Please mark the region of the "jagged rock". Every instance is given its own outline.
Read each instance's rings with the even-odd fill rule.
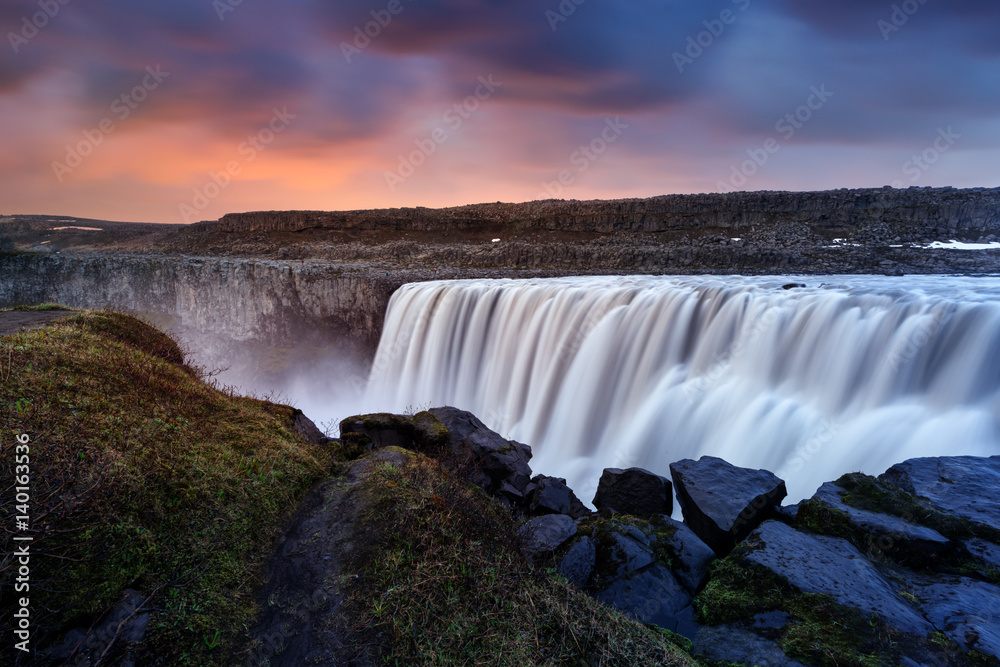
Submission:
[[[736,625],[721,625],[712,627],[704,626],[699,628],[693,642],[692,655],[725,664],[741,664],[762,667],[806,667],[800,663],[789,658],[775,642],[761,637]]]
[[[787,494],[784,482],[768,471],[739,468],[719,458],[705,456],[697,461],[688,459],[670,465],[675,488],[685,521],[698,536],[720,556],[727,553],[762,522],[774,515],[775,509]]]
[[[614,468],[608,468],[603,471],[593,503],[598,510],[609,509],[619,513],[641,517],[672,513],[672,486],[669,480],[641,468],[630,468],[625,470]]]
[[[624,577],[653,563],[655,559],[649,546],[621,533],[617,529],[607,533],[607,539],[599,540],[597,544],[597,571],[604,573],[604,580],[614,580]]]
[[[894,466],[880,476],[879,480],[888,482],[911,494],[925,498],[935,507],[942,511],[968,520],[973,523],[1000,531],[1000,495],[996,491],[1000,486],[1000,457],[984,458],[963,456],[957,457],[923,458],[912,459]]]
[[[319,429],[312,420],[311,420],[300,410],[295,410],[292,425],[293,429],[312,444],[321,445],[326,443],[330,440]]]
[[[1000,659],[1000,587],[964,578],[933,578],[913,575],[908,581],[913,592],[919,599],[923,613],[932,624],[967,651],[974,649]]]
[[[917,611],[898,595],[895,589],[855,547],[844,539],[804,534],[778,521],[767,521],[750,535],[747,542],[751,549],[745,557],[746,561],[762,566],[787,580],[789,584],[803,592],[831,595],[839,604],[867,613],[875,613],[881,616],[887,624],[901,631],[924,636],[934,630]]]
[[[715,552],[699,538],[689,527],[666,516],[660,518],[669,527],[676,529],[670,537],[666,538],[668,546],[679,566],[674,569],[674,573],[679,582],[693,595],[697,593],[707,576],[709,566],[715,558]]]
[[[907,522],[900,518],[856,508],[846,504],[841,497],[845,490],[833,483],[824,483],[811,499],[821,501],[831,508],[843,513],[849,522],[858,528],[871,534],[876,538],[878,546],[884,551],[892,551],[899,550],[926,557],[941,553],[949,547],[952,542],[935,530]]]
[[[558,570],[567,580],[579,587],[584,587],[594,571],[596,559],[596,549],[590,537],[584,536],[573,544],[560,562]]]
[[[651,541],[648,535],[637,527],[632,525],[625,524],[617,527],[617,531],[644,546],[651,547]]]
[[[680,585],[669,570],[659,565],[658,564],[630,577],[624,577],[616,580],[596,595],[598,600],[641,622],[659,625],[665,627],[670,624],[671,618],[688,605],[692,599],[691,595]]]
[[[505,482],[523,494],[531,479],[531,470],[528,463],[531,457],[530,446],[507,440],[487,427],[474,414],[452,407],[439,407],[427,411],[444,425],[449,435],[448,445],[453,455],[460,461],[470,458],[478,469],[470,480],[492,493],[498,492]]]
[[[976,538],[967,540],[962,544],[970,556],[987,568],[992,568],[1000,570],[1000,545],[999,545]]]
[[[534,489],[530,496],[528,510],[531,515],[552,514],[565,514],[577,519],[591,512],[588,510],[567,485],[565,479],[539,475],[531,480],[534,485]]]
[[[550,514],[529,520],[522,525],[519,532],[523,540],[523,546],[530,557],[537,557],[554,551],[576,534],[577,524],[571,517],[560,514]]]

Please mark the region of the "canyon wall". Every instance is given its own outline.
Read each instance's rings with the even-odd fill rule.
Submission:
[[[171,318],[171,326],[194,328],[204,333],[225,336],[237,341],[259,341],[273,346],[309,340],[314,331],[347,338],[360,347],[375,347],[389,296],[398,285],[369,275],[331,275],[329,270],[316,271],[283,263],[234,259],[213,259],[155,256],[119,256],[103,255],[63,256],[19,254],[0,257],[0,305],[49,301],[75,307],[92,308],[111,307],[137,313],[158,313]]]
[[[1000,189],[909,188],[903,189],[883,188],[800,193],[790,192],[743,192],[727,194],[671,195],[651,198],[602,201],[549,200],[517,204],[483,204],[441,209],[415,208],[333,212],[314,211],[256,212],[225,215],[218,223],[219,230],[229,232],[296,231],[313,228],[361,230],[395,230],[428,231],[473,229],[493,225],[511,230],[552,230],[600,233],[629,232],[655,232],[704,229],[739,230],[761,224],[784,223],[806,224],[820,234],[847,236],[853,230],[874,223],[890,225],[897,233],[925,235],[950,232],[970,236],[1000,230]]]
[[[83,308],[114,308],[139,315],[179,339],[191,362],[215,373],[221,383],[261,395],[272,395],[310,411],[318,419],[332,416],[326,406],[335,398],[359,393],[367,377],[367,367],[376,347],[389,297],[400,282],[368,274],[339,275],[328,267],[294,266],[286,263],[233,259],[202,259],[156,256],[0,254],[0,307],[48,302]]]

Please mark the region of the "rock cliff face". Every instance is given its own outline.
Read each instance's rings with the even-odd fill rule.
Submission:
[[[372,273],[345,275],[329,267],[295,266],[285,262],[174,257],[91,255],[84,256],[19,254],[0,256],[0,307],[24,303],[52,302],[79,308],[114,308],[141,315],[182,342],[194,362],[211,370],[222,370],[220,381],[258,392],[289,392],[289,377],[348,383],[337,376],[356,374],[354,386],[363,382],[364,366],[375,351],[390,295],[404,277],[394,281]],[[321,359],[343,360],[338,368],[317,366]]]
[[[1000,228],[1000,189],[911,188],[903,190],[887,188],[802,193],[764,192],[660,196],[655,198],[602,201],[550,200],[517,204],[483,204],[443,209],[412,208],[340,212],[300,211],[243,213],[226,215],[219,222],[219,230],[229,232],[296,231],[313,228],[356,230],[393,230],[426,231],[472,229],[484,226],[495,226],[510,230],[552,230],[601,233],[628,232],[657,232],[704,229],[739,230],[762,224],[793,223],[808,225],[817,233],[843,235],[873,223],[888,225],[898,232],[925,234],[948,230],[976,235]]]
[[[3,275],[0,279],[0,304],[55,302],[74,307],[91,308],[112,307],[138,313],[154,313],[166,317],[171,327],[194,328],[203,333],[228,337],[235,341],[257,341],[274,346],[310,340],[315,331],[347,338],[359,346],[376,346],[389,296],[398,285],[367,275],[331,275],[328,270],[317,271],[284,263],[247,260],[95,255],[85,256],[19,255],[3,257]]]

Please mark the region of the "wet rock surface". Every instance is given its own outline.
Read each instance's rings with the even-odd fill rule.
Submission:
[[[926,500],[934,507],[944,512],[966,519],[975,524],[1000,531],[1000,495],[996,491],[1000,486],[1000,456],[986,459],[973,457],[942,457],[913,459],[893,466],[879,478]]]
[[[723,625],[712,627],[701,627],[693,640],[693,654],[715,661],[764,667],[806,667],[801,663],[793,660],[786,655],[776,643],[735,625]]]
[[[609,467],[603,471],[593,503],[598,510],[604,509],[639,517],[647,517],[657,514],[671,515],[673,495],[671,481],[641,468],[618,469]]]
[[[680,583],[693,595],[698,591],[707,577],[710,564],[715,560],[715,552],[706,544],[687,526],[666,516],[659,517],[668,528],[673,528],[674,532],[669,537],[663,538],[665,546],[670,552],[677,564],[674,573]]]
[[[532,479],[528,487],[528,511],[530,515],[549,514],[564,514],[577,518],[587,515],[591,512],[582,503],[568,486],[565,479],[539,475]]]
[[[537,558],[554,551],[576,534],[577,528],[576,523],[572,518],[565,515],[549,514],[529,520],[523,524],[520,530],[526,552],[533,558]]]
[[[691,596],[677,581],[671,571],[659,565],[653,565],[630,577],[618,578],[608,586],[596,594],[596,599],[614,608],[639,621],[667,627],[674,616],[691,602]]]
[[[932,627],[912,605],[899,596],[895,589],[855,547],[844,539],[807,535],[777,521],[767,521],[750,535],[747,542],[751,549],[745,560],[766,568],[788,581],[790,585],[803,592],[830,595],[840,604],[867,613],[878,613],[893,627],[900,631],[923,636],[933,631]]]
[[[811,499],[821,501],[828,506],[841,513],[859,530],[870,534],[882,543],[902,548],[909,552],[928,556],[943,552],[951,546],[951,541],[933,529],[913,524],[898,517],[860,509],[851,506],[844,502],[842,495],[847,491],[833,483],[825,483]]]
[[[717,458],[705,456],[697,461],[686,460],[671,464],[670,468],[679,503],[687,525],[719,555],[724,555],[763,521],[774,515],[775,509],[787,494],[784,482],[768,471],[739,468]]]

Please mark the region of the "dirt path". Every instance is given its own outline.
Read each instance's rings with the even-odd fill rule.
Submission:
[[[72,311],[1,311],[0,316],[0,335],[6,335],[29,329],[36,328],[72,315]]]
[[[354,648],[341,608],[343,583],[350,574],[343,570],[343,561],[354,550],[354,523],[364,504],[355,488],[369,462],[397,457],[406,458],[390,452],[383,452],[356,464],[343,475],[326,479],[310,492],[291,524],[279,540],[280,546],[266,567],[266,580],[261,596],[262,609],[253,633],[257,640],[246,663],[254,666],[287,667],[305,665],[368,667],[372,662],[364,649]]]

